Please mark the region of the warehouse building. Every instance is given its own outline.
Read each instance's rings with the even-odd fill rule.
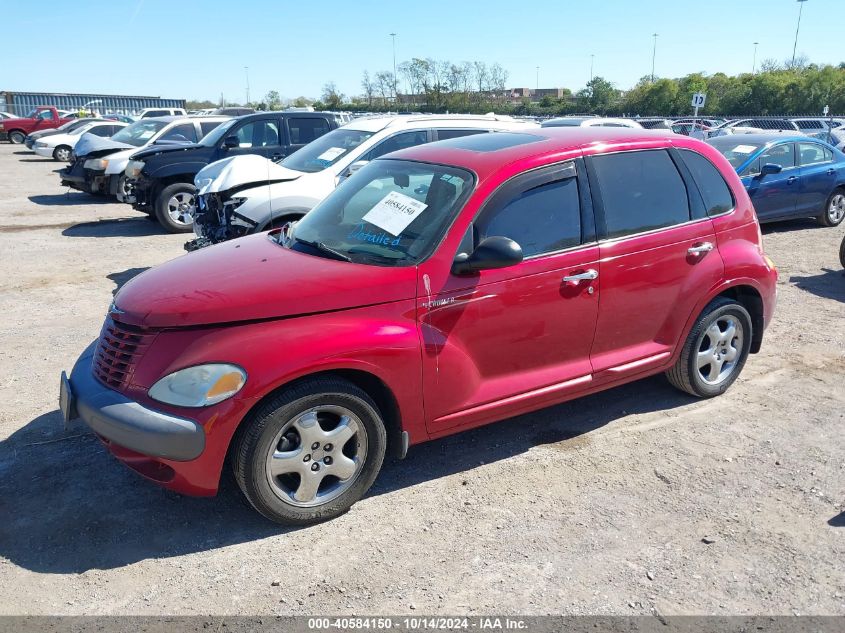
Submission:
[[[91,94],[21,92],[0,91],[0,111],[5,111],[18,116],[26,116],[37,106],[54,106],[59,109],[74,111],[84,108],[89,111],[94,110],[102,114],[115,113],[133,115],[145,108],[158,107],[185,108],[185,99],[166,99],[158,97]]]

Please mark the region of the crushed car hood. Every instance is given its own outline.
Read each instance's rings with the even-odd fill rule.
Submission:
[[[256,155],[242,155],[223,159],[210,164],[199,171],[196,176],[194,181],[200,195],[223,192],[238,188],[244,189],[244,185],[255,185],[294,180],[302,176],[302,172],[297,171],[286,168],[264,157]]]
[[[125,284],[115,297],[116,319],[124,323],[151,328],[174,328],[279,318],[335,311],[414,298],[416,290],[416,268],[371,266],[330,259],[290,250],[271,239],[277,232],[253,235],[192,252],[142,273]]]
[[[74,148],[74,152],[77,157],[81,157],[90,155],[97,156],[102,156],[122,150],[127,149],[139,149],[129,144],[118,142],[86,132],[81,137]]]
[[[154,143],[154,144],[140,148],[136,152],[132,157],[133,159],[142,160],[151,156],[196,149],[206,147],[196,143],[176,143],[172,144]]]

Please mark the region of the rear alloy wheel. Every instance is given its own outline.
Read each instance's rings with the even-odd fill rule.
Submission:
[[[752,333],[752,322],[749,314],[743,306],[734,300],[726,297],[718,297],[705,308],[688,335],[676,364],[666,375],[672,385],[681,390],[696,396],[706,398],[722,394],[736,380],[744,365],[750,350]]]
[[[830,196],[826,204],[825,211],[817,217],[818,222],[824,226],[833,227],[839,225],[845,218],[845,192],[841,189],[837,189]]]
[[[386,433],[378,408],[364,391],[342,379],[323,378],[305,382],[291,388],[269,401],[246,420],[233,446],[233,466],[237,483],[253,507],[270,520],[288,525],[305,525],[332,518],[343,513],[366,493],[381,468],[386,446]]]
[[[8,136],[10,142],[14,144],[20,144],[24,143],[26,136],[23,132],[19,131],[11,131]]]
[[[845,237],[843,237],[843,239],[840,245],[839,257],[841,265],[845,268]]]
[[[175,183],[164,188],[158,196],[156,206],[156,216],[160,224],[170,233],[183,233],[192,231],[196,190],[194,186],[188,183]]]
[[[60,145],[54,150],[53,155],[53,159],[59,161],[65,162],[69,161],[71,152],[70,146]]]

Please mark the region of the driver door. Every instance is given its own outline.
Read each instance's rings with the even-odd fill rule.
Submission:
[[[499,188],[485,204],[464,238],[460,251],[470,253],[484,237],[505,236],[521,245],[524,258],[519,264],[466,276],[450,275],[435,288],[422,266],[418,305],[423,351],[424,404],[429,432],[436,435],[514,415],[562,400],[566,394],[584,387],[593,379],[589,355],[598,315],[599,283],[597,277],[599,252],[596,242],[587,180],[576,170],[584,165],[580,159],[518,176]]]
[[[743,176],[742,180],[750,196],[759,220],[763,221],[792,216],[795,212],[800,184],[800,170],[797,166],[795,158],[794,143],[780,143],[768,148],[748,169],[748,175]],[[781,173],[761,175],[762,166],[769,163],[779,165],[782,169]]]

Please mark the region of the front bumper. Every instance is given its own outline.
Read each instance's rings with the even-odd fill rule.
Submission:
[[[108,184],[109,180],[104,171],[96,171],[84,168],[85,157],[76,159],[70,166],[59,171],[62,186],[67,186],[80,191],[95,194],[104,194],[109,192]]]
[[[133,208],[141,212],[149,213],[153,210],[154,198],[154,190],[153,181],[143,177],[143,173],[138,179],[127,179],[127,183],[126,187],[127,193],[124,197],[123,201],[132,204]]]
[[[40,147],[34,146],[32,149],[37,155],[49,158],[53,158],[53,153],[55,149],[54,147]]]
[[[67,420],[79,417],[98,435],[106,441],[145,456],[178,462],[196,459],[205,450],[205,432],[197,422],[151,409],[103,385],[93,376],[92,365],[96,343],[91,343],[76,363],[68,380],[63,372],[60,402],[63,414]]]

